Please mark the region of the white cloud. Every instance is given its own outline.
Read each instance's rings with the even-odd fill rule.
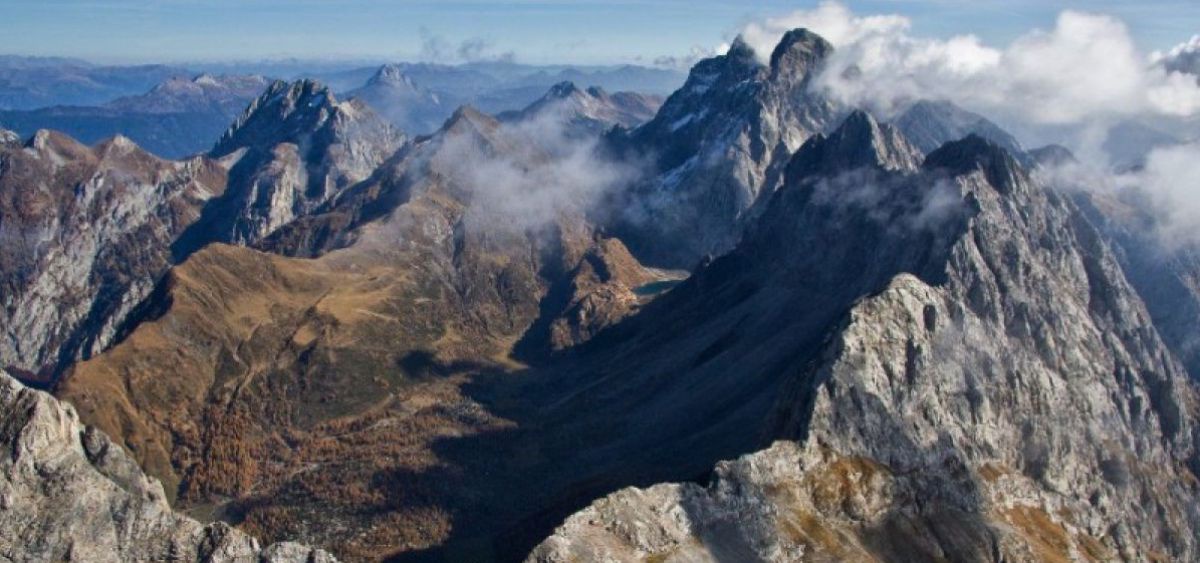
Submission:
[[[1169,246],[1185,241],[1195,243],[1200,242],[1200,144],[1187,144],[1155,149],[1149,155],[1143,169],[1124,177],[1122,181],[1140,189],[1150,197],[1157,223],[1156,227],[1160,239]]]
[[[1181,144],[1151,149],[1142,167],[1122,173],[1115,173],[1105,168],[1077,161],[1060,163],[1055,166],[1039,168],[1036,173],[1046,184],[1067,190],[1087,191],[1126,201],[1153,218],[1153,233],[1165,249],[1172,250],[1183,244],[1200,244],[1200,144]]]
[[[1200,112],[1200,88],[1193,77],[1170,69],[1138,51],[1125,24],[1110,16],[1071,11],[1061,13],[1051,31],[1031,30],[1003,49],[984,45],[976,36],[964,35],[942,40],[912,36],[910,20],[898,15],[860,17],[838,2],[827,1],[815,8],[749,25],[742,35],[761,57],[767,57],[784,32],[794,27],[806,27],[825,37],[838,48],[817,83],[842,101],[887,115],[915,99],[944,99],[978,110],[1042,124],[1069,124],[1147,114],[1184,116]]]

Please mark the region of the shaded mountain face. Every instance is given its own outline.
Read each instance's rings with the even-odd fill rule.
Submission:
[[[406,75],[400,65],[384,65],[368,81],[363,87],[347,92],[346,97],[362,101],[401,130],[414,135],[424,135],[436,131],[453,111],[455,108],[444,102],[438,94],[425,88]]]
[[[1037,184],[1006,151],[975,136],[930,153],[919,172],[829,168],[831,152],[805,165],[807,153],[829,142],[819,138],[800,150],[789,168],[787,180],[746,240],[630,322],[630,348],[698,354],[684,384],[664,375],[680,372],[661,356],[640,355],[644,362],[667,363],[654,397],[699,400],[698,390],[723,386],[722,398],[752,392],[775,413],[767,429],[746,423],[741,445],[778,438],[789,440],[718,467],[708,487],[689,484],[623,490],[574,515],[530,556],[531,561],[657,558],[695,560],[994,560],[1138,559],[1151,552],[1175,559],[1196,558],[1195,395],[1100,234],[1068,199]],[[649,382],[616,364],[605,389],[644,387]],[[650,343],[672,317],[694,329]],[[705,421],[728,408],[694,411]],[[900,160],[876,149],[876,163]],[[644,319],[663,306],[661,325]],[[712,346],[687,341],[710,333]],[[721,437],[735,428],[727,422],[712,433]],[[835,150],[848,164],[863,160]],[[751,404],[743,394],[733,405]]]
[[[902,113],[894,120],[894,124],[918,149],[927,154],[939,148],[946,143],[959,140],[970,135],[975,135],[985,139],[1009,151],[1018,161],[1027,166],[1032,164],[1023,147],[1013,136],[982,116],[965,110],[948,101],[921,101],[914,104]]]
[[[629,92],[609,93],[598,87],[591,87],[585,90],[579,88],[572,82],[564,82],[554,86],[542,98],[520,111],[503,113],[497,117],[503,121],[530,123],[547,120],[562,124],[570,129],[572,137],[602,134],[617,126],[629,129],[651,120],[664,100],[658,97]]]
[[[810,91],[810,81],[833,48],[823,39],[802,29],[787,34],[772,55],[769,66],[761,65],[749,45],[737,40],[727,54],[697,63],[684,86],[668,98],[653,120],[626,135],[614,137],[614,151],[630,155],[650,155],[658,174],[629,194],[615,228],[637,254],[656,264],[690,268],[703,256],[720,254],[732,248],[753,211],[780,184],[780,173],[790,154],[814,133],[825,130],[840,113],[833,103]]]
[[[437,134],[406,145],[366,180],[333,196],[312,213],[274,232],[258,246],[278,253],[209,244],[172,270],[139,326],[107,353],[76,366],[60,390],[88,419],[115,436],[150,473],[160,478],[180,506],[205,510],[266,538],[303,538],[353,559],[372,559],[429,548],[445,542],[467,510],[454,470],[437,462],[439,442],[451,436],[480,436],[512,428],[514,423],[487,408],[465,390],[478,377],[520,369],[515,359],[540,356],[584,340],[640,308],[649,298],[634,291],[668,277],[638,264],[620,242],[596,234],[579,215],[566,210],[537,223],[519,219],[494,198],[501,164],[525,171],[553,165],[554,156],[487,115],[463,108]],[[549,172],[532,176],[528,189],[562,178]]]
[[[24,144],[12,141],[0,145],[0,231],[5,242],[0,250],[0,278],[5,296],[0,318],[5,333],[0,341],[0,365],[34,379],[48,382],[75,359],[96,353],[117,337],[122,319],[151,291],[154,283],[170,264],[170,242],[196,221],[205,202],[225,192],[225,171],[217,162],[201,157],[179,162],[161,161],[121,136],[89,148],[59,133],[40,131]]]
[[[61,131],[85,143],[94,143],[120,134],[130,138],[154,154],[167,158],[181,158],[203,152],[270,82],[261,76],[215,76],[203,74],[192,78],[171,78],[140,95],[122,97],[97,106],[59,106],[23,111],[0,111],[0,122],[29,136],[40,129],[52,129]]]
[[[224,524],[203,524],[172,511],[159,482],[145,475],[121,447],[95,428],[82,424],[73,408],[44,393],[28,389],[0,369],[0,441],[4,446],[0,462],[0,493],[6,501],[0,513],[0,541],[9,549],[19,545],[18,560],[148,561],[153,560],[227,562],[248,561],[311,563],[336,561],[327,553],[291,543],[277,543],[264,548],[253,538]]]

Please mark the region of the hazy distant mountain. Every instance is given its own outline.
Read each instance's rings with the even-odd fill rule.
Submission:
[[[363,87],[347,92],[345,96],[363,101],[382,116],[408,134],[428,134],[439,128],[455,109],[451,101],[443,101],[442,96],[420,85],[404,72],[400,65],[383,65]]]
[[[76,59],[19,57],[5,56],[0,58],[0,109],[30,109],[58,105],[95,105],[107,102],[119,97],[143,93],[159,83],[173,76],[186,75],[187,71],[179,68],[161,65],[119,66],[96,66]]]
[[[41,129],[52,129],[64,132],[82,142],[90,144],[119,134],[128,137],[150,152],[163,157],[178,158],[198,153],[209,147],[220,134],[271,81],[260,76],[216,76],[203,74],[193,78],[173,77],[136,96],[125,96],[99,106],[60,106],[24,111],[0,111],[0,124],[27,136]]]
[[[1110,128],[1102,146],[1103,151],[1107,154],[1111,166],[1117,170],[1125,170],[1143,165],[1147,156],[1155,149],[1180,144],[1183,140],[1152,125],[1135,119],[1128,119],[1120,122]]]
[[[581,89],[571,82],[563,82],[553,87],[540,99],[522,110],[502,113],[498,116],[500,120],[519,123],[540,120],[548,120],[576,130],[579,134],[601,134],[615,126],[633,128],[652,119],[663,102],[661,97],[630,92],[610,93],[599,87]]]
[[[603,104],[631,104],[630,109],[645,116],[645,110],[632,109],[633,105],[644,105],[654,99],[654,92],[677,82],[678,76],[675,72],[636,67],[589,70],[534,67],[509,63],[478,63],[456,66],[400,63],[380,66],[363,86],[347,92],[345,96],[360,99],[408,133],[417,135],[432,133],[460,106],[469,105],[483,112],[497,115],[521,110],[542,100],[547,91],[566,83],[576,83],[599,89],[602,94],[613,85],[627,85],[647,88],[624,88],[630,92],[618,94]],[[639,124],[646,119],[612,121]],[[635,101],[634,96],[648,96]]]
[[[1026,163],[1029,161],[1024,149],[1018,140],[1006,131],[982,116],[963,109],[948,101],[922,101],[914,104],[894,120],[894,125],[918,148],[928,154],[948,142],[955,141],[972,134],[982,137],[1007,150],[1016,158]]]

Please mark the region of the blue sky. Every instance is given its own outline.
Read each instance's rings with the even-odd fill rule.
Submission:
[[[816,5],[815,1],[720,2],[711,0],[592,1],[588,0],[465,0],[453,1],[305,0],[0,0],[0,53],[74,56],[102,62],[159,62],[237,60],[294,57],[308,58],[413,60],[432,56],[428,45],[440,45],[450,58],[464,41],[485,46],[484,55],[514,54],[518,61],[536,63],[568,62],[586,64],[654,61],[659,56],[685,55],[692,47],[712,47],[730,39],[746,22]],[[1051,27],[1058,10],[1071,9],[1108,13],[1126,21],[1143,50],[1168,48],[1200,32],[1200,4],[1196,0],[1094,1],[1012,0],[850,0],[845,3],[858,14],[897,13],[912,17],[916,34],[943,37],[959,33],[974,33],[990,44],[1001,45],[1029,29]]]

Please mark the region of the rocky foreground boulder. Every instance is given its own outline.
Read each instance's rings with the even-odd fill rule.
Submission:
[[[221,523],[206,525],[171,510],[159,481],[147,477],[129,457],[102,432],[82,424],[73,408],[42,392],[27,388],[5,372],[0,370],[0,444],[4,444],[0,462],[0,561],[155,561],[327,563],[336,561],[328,553],[292,543],[279,543],[264,547],[254,538]]]

